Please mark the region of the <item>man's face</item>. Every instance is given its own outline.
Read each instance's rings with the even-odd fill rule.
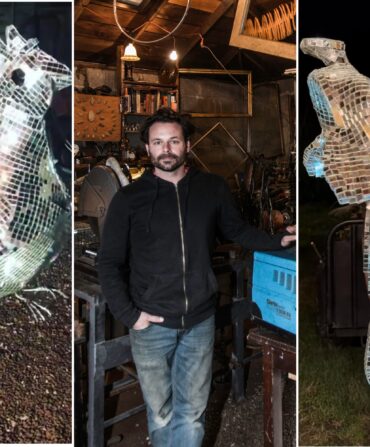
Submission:
[[[155,168],[162,170],[162,171],[173,172],[185,163],[186,156],[190,149],[189,142],[185,142],[182,127],[177,123],[165,123],[157,122],[150,127],[149,132],[149,142],[146,146],[147,151]]]

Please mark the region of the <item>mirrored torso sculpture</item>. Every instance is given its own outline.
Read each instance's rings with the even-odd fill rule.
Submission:
[[[324,177],[335,194],[340,204],[355,204],[366,203],[363,265],[370,298],[370,266],[369,262],[370,242],[370,79],[358,72],[349,62],[346,55],[344,42],[325,38],[306,38],[301,41],[301,49],[304,53],[322,60],[327,67],[314,70],[308,75],[308,86],[313,105],[318,117],[322,130],[321,134],[304,150],[304,164],[309,175],[319,177]],[[370,355],[368,346],[365,361],[365,368],[368,382],[370,383]]]

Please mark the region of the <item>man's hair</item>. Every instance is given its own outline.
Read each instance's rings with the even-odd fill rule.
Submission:
[[[152,115],[145,120],[141,127],[140,131],[140,135],[141,139],[145,144],[149,144],[149,133],[150,127],[154,124],[159,122],[164,123],[176,123],[180,125],[182,129],[185,141],[189,140],[192,133],[194,132],[195,128],[189,121],[185,116],[183,116],[169,108],[160,108]]]

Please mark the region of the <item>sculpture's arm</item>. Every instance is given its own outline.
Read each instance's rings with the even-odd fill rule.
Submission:
[[[303,158],[303,162],[305,167],[307,171],[310,176],[320,177],[324,177],[324,171],[323,154],[325,146],[325,139],[322,133],[316,137],[314,141],[305,149]]]

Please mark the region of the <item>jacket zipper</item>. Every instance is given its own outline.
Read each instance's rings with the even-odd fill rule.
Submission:
[[[185,250],[184,235],[183,226],[183,222],[181,212],[180,200],[178,190],[177,184],[175,184],[175,186],[177,201],[179,217],[180,232],[181,240],[182,256],[183,278],[183,288],[185,300],[185,314],[187,314],[188,310],[188,299],[186,289],[186,267]],[[184,320],[184,316],[182,316],[182,326],[184,329],[185,325]]]

